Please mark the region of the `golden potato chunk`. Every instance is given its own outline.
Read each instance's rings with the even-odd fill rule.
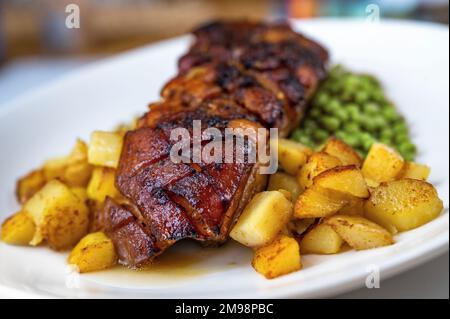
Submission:
[[[337,212],[350,202],[347,195],[335,191],[330,189],[327,189],[314,185],[300,195],[294,207],[294,216],[297,218],[317,218],[329,216]]]
[[[16,193],[18,201],[22,204],[26,202],[30,198],[40,189],[45,185],[46,181],[44,173],[42,169],[38,169],[31,172],[18,180],[16,188]]]
[[[379,224],[389,229],[393,228],[399,231],[406,231],[420,226],[434,219],[439,216],[443,209],[443,202],[438,196],[436,189],[430,184],[424,181],[412,179],[403,179],[401,180],[383,183],[378,187],[372,190],[371,198],[365,203],[365,216]]]
[[[387,230],[376,224],[362,217],[357,216],[337,215],[325,219],[324,223],[331,226],[348,245],[357,250],[362,250],[375,248],[390,245],[394,243],[392,236]]]
[[[122,148],[123,138],[122,134],[112,132],[94,131],[91,135],[90,143],[88,150],[88,162],[93,165],[109,167],[113,168],[117,168]]]
[[[286,225],[292,216],[293,205],[280,191],[266,191],[256,194],[253,198],[247,205],[230,233],[230,237],[242,244],[251,247],[259,247],[265,245],[274,240],[277,235]]]
[[[307,162],[308,156],[312,154],[312,150],[309,148],[299,143],[286,139],[278,139],[278,158],[281,168],[286,172],[291,175],[296,175],[302,166]]]
[[[93,172],[92,176],[87,188],[87,194],[88,198],[101,202],[105,200],[106,196],[113,198],[118,197],[119,193],[115,186],[115,170],[110,168],[104,167],[96,167]]]
[[[102,232],[96,232],[87,235],[80,240],[68,257],[68,263],[77,266],[80,273],[83,273],[97,271],[112,267],[117,264],[117,257],[112,240]]]
[[[324,224],[322,223],[314,227],[305,234],[300,243],[300,248],[301,254],[334,254],[339,252],[341,247],[343,243],[343,240],[330,225]]]
[[[32,219],[26,214],[22,212],[19,212],[6,219],[2,225],[1,232],[1,239],[5,242],[9,244],[16,245],[28,245],[28,244],[34,236],[36,228],[34,223]]]
[[[362,165],[362,160],[358,153],[352,148],[344,142],[338,139],[334,138],[330,138],[325,145],[322,150],[324,152],[337,158],[341,161],[342,165],[348,166],[349,165],[356,165],[359,169]]]
[[[306,164],[302,167],[297,176],[298,181],[301,187],[301,188],[305,189],[309,187],[313,184],[313,180],[316,176],[325,171],[338,166],[342,166],[342,162],[336,157],[323,152],[317,152],[310,156]]]
[[[430,174],[431,170],[429,166],[412,162],[406,162],[403,167],[397,179],[402,179],[406,178],[422,180],[427,180]]]
[[[49,182],[28,201],[24,206],[23,211],[31,217],[36,226],[36,231],[33,238],[30,242],[31,245],[38,245],[45,239],[50,247],[56,250],[60,250],[68,248],[78,242],[78,240],[86,234],[88,226],[88,210],[86,205],[82,199],[71,191],[68,187],[58,180],[53,180]]]
[[[356,166],[353,165],[349,166],[341,166],[333,168],[323,172],[314,178],[314,184],[321,187],[334,190],[360,198],[368,198],[370,195],[366,182],[360,170]]]
[[[362,171],[364,177],[372,182],[378,183],[390,181],[395,180],[401,171],[404,165],[404,161],[401,155],[393,149],[386,145],[379,143],[374,143],[371,148],[363,164]]]
[[[78,139],[74,147],[69,155],[64,157],[59,157],[51,159],[45,162],[43,166],[43,170],[46,182],[54,179],[58,179],[68,186],[71,187],[86,187],[92,172],[92,167],[87,160],[87,145],[82,140]]]
[[[278,190],[283,189],[288,191],[291,193],[292,199],[294,202],[302,191],[302,190],[295,177],[282,172],[278,172],[270,176],[268,185],[267,190],[271,191],[272,190]]]
[[[272,279],[301,269],[301,259],[299,246],[296,240],[287,236],[281,235],[271,243],[256,250],[253,258],[252,265],[256,271],[264,276],[268,279]]]

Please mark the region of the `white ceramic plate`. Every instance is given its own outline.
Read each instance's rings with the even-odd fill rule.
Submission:
[[[153,270],[137,273],[118,269],[79,276],[66,267],[65,255],[42,248],[16,247],[0,243],[0,297],[92,297],[203,298],[245,297],[249,298],[272,297],[325,297],[363,286],[369,270],[379,267],[381,280],[406,270],[440,254],[448,249],[449,231],[448,211],[429,224],[397,236],[395,245],[383,248],[359,252],[352,251],[332,256],[304,256],[304,270],[273,280],[265,280],[250,267],[251,254],[249,250],[232,243],[221,249],[201,250],[191,243],[182,243],[173,248]],[[148,102],[157,100],[160,88],[176,71],[176,60],[187,48],[190,38],[182,37],[146,47],[115,57],[85,68],[47,86],[32,92],[0,108],[0,219],[4,218],[19,208],[14,196],[14,186],[17,178],[40,164],[44,159],[67,152],[73,144],[76,137],[87,138],[93,129],[110,129],[115,125],[145,111]],[[342,62],[353,70],[372,72],[382,80],[389,95],[407,117],[421,152],[418,160],[433,166],[431,181],[436,184],[447,209],[449,192],[449,95],[449,51],[448,28],[443,26],[389,21],[376,24],[354,21],[330,20],[313,20],[294,23],[298,29],[327,45],[335,62]]]

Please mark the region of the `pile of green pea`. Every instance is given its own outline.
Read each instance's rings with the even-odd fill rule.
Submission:
[[[397,150],[407,160],[413,160],[416,154],[416,147],[411,141],[407,124],[405,120],[397,111],[394,105],[387,99],[379,82],[374,76],[366,74],[356,74],[349,71],[339,64],[331,69],[327,78],[323,83],[312,100],[310,107],[299,127],[293,131],[291,138],[299,142],[314,148],[320,147],[330,136],[334,136],[344,141],[359,152],[361,156],[365,157],[373,143],[377,141],[389,145]]]

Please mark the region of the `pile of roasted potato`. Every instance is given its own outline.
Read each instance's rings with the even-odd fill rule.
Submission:
[[[343,251],[345,246],[358,250],[370,249],[394,244],[393,236],[398,232],[413,229],[430,221],[438,216],[443,210],[443,204],[433,186],[426,181],[431,171],[428,166],[405,161],[396,151],[383,144],[374,144],[365,160],[361,159],[357,152],[340,140],[331,138],[318,152],[290,140],[282,139],[278,140],[278,151],[279,161],[282,172],[278,172],[270,177],[267,191],[257,194],[247,206],[231,232],[231,237],[242,244],[254,249],[253,267],[267,278],[273,278],[298,270],[302,267],[301,254],[334,254]]]
[[[437,217],[443,209],[443,204],[433,186],[426,181],[430,172],[427,166],[406,161],[395,151],[383,144],[374,144],[364,162],[350,146],[332,137],[319,152],[287,139],[280,139],[277,144],[281,171],[270,176],[267,191],[256,194],[246,207],[229,235],[242,244],[254,249],[253,267],[267,278],[274,278],[301,269],[301,254],[334,254],[342,251],[345,245],[357,250],[376,248],[394,243],[393,235],[422,225]],[[113,132],[93,132],[88,145],[79,139],[69,155],[47,161],[43,166],[19,180],[17,184],[17,196],[23,208],[3,223],[0,238],[8,244],[34,246],[46,244],[51,248],[58,251],[73,248],[68,259],[69,263],[77,266],[80,272],[96,271],[114,266],[117,262],[117,256],[112,241],[95,227],[95,212],[101,208],[107,196],[120,200],[121,196],[115,186],[115,172],[120,156],[124,131]]]
[[[33,171],[18,181],[16,191],[18,200],[22,205],[22,209],[4,222],[2,226],[1,239],[7,243],[17,245],[30,245],[34,246],[46,244],[51,248],[59,251],[73,248],[68,260],[70,264],[76,265],[81,273],[108,268],[116,264],[117,258],[112,241],[103,232],[95,232],[92,214],[101,207],[106,197],[118,198],[120,195],[115,186],[115,170],[118,164],[122,146],[123,131],[111,132],[94,131],[91,135],[89,145],[78,139],[75,146],[68,156],[51,159],[44,163],[42,167]]]

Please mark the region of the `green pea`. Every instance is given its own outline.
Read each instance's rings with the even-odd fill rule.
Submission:
[[[361,118],[360,123],[361,121],[361,127],[366,130],[370,132],[374,132],[377,128],[376,123],[374,123],[373,118],[367,115],[363,115]]]
[[[380,139],[379,137],[379,142],[390,146],[392,145],[392,140],[391,138],[381,137]]]
[[[312,145],[312,142],[310,138],[306,136],[302,136],[298,139],[298,143],[299,142],[305,145],[310,146]]]
[[[312,134],[314,135],[314,139],[318,142],[321,142],[327,139],[329,135],[325,130],[318,129]]]
[[[349,123],[345,123],[343,127],[345,132],[351,134],[355,134],[360,132],[360,128],[359,125],[353,122],[347,122]]]
[[[306,118],[304,122],[303,123],[303,127],[304,129],[309,131],[317,129],[318,126],[316,122],[313,120],[309,118],[307,120]]]
[[[390,140],[390,142],[393,138],[394,134],[392,130],[388,128],[385,127],[381,132],[380,135],[380,139]]]
[[[320,107],[323,107],[329,103],[330,98],[328,94],[324,92],[319,92],[316,96],[314,100],[314,104]]]
[[[408,128],[405,122],[401,121],[402,122],[397,122],[393,127],[394,132],[398,135],[403,134],[408,134]]]
[[[325,107],[324,105],[324,109],[327,113],[332,114],[333,114],[342,107],[338,99],[332,99]]]
[[[333,135],[337,138],[341,140],[344,140],[347,136],[348,134],[346,132],[342,131],[338,131]]]
[[[349,120],[349,115],[346,109],[342,107],[337,110],[336,111],[334,115],[336,115],[334,116],[340,120],[340,121],[345,122]]]
[[[312,107],[314,108],[310,108],[312,109],[310,110],[308,115],[313,118],[317,119],[321,117],[322,113],[318,107]]]
[[[359,122],[361,118],[361,113],[358,106],[355,104],[349,104],[345,107],[347,111],[347,112],[349,115],[350,120],[354,121],[355,122]]]
[[[385,98],[384,93],[380,90],[373,90],[370,95],[372,100],[373,100],[377,102],[381,103],[385,102]]]
[[[360,141],[362,148],[366,151],[368,151],[371,147],[372,145],[375,141],[373,137],[370,134],[366,133],[362,133],[360,136]]]
[[[368,92],[361,90],[355,94],[355,101],[359,104],[361,105],[368,101],[369,97],[369,96]]]
[[[340,122],[338,118],[329,116],[324,116],[321,120],[322,125],[329,131],[332,132],[336,131],[340,126]]]
[[[398,145],[398,147],[399,151],[402,153],[408,153],[412,154],[416,152],[416,146],[410,142],[404,142]]]
[[[383,116],[377,115],[379,116],[374,116],[373,121],[372,119],[373,124],[376,128],[377,129],[382,129],[386,127],[387,127],[387,123]]]
[[[363,111],[368,115],[374,115],[378,114],[379,110],[379,106],[376,104],[372,102],[370,102],[363,105]]]
[[[359,144],[359,140],[358,136],[349,134],[348,134],[344,136],[343,141],[349,145],[349,146],[353,147],[357,147]]]
[[[402,144],[406,142],[409,142],[409,137],[407,133],[399,133],[394,135],[394,140],[397,144],[398,145]]]
[[[399,118],[398,114],[394,107],[390,106],[384,106],[381,112],[385,119],[391,122],[397,121]]]
[[[414,161],[415,157],[415,153],[404,153],[402,154],[401,154],[403,158],[407,161]]]
[[[299,129],[296,129],[292,132],[291,137],[291,138],[297,141],[299,141],[301,137],[305,136],[303,131]]]

